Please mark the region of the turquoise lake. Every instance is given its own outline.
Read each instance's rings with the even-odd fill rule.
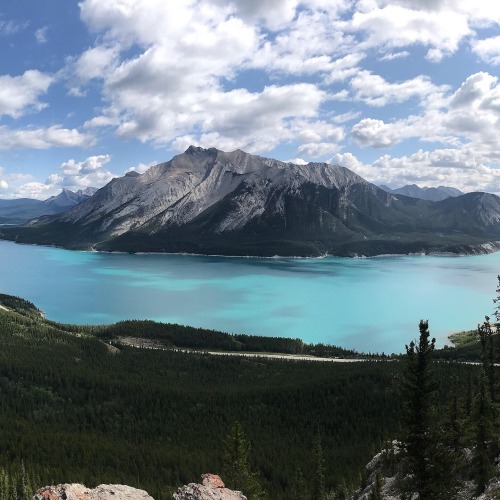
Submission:
[[[485,315],[492,315],[497,278],[500,273],[500,253],[477,256],[400,256],[365,259],[328,258],[316,259],[273,259],[141,254],[137,255],[76,252],[48,247],[20,245],[0,240],[0,292],[17,295],[34,302],[51,319],[63,322],[94,324],[115,322],[124,319],[150,319],[222,330],[227,332],[300,338],[308,342],[324,342],[365,351],[402,352],[406,343],[417,336],[419,319],[428,319],[431,333],[442,347],[450,332],[475,328]]]

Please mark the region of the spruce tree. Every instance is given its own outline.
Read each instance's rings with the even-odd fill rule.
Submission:
[[[325,486],[325,462],[322,445],[320,430],[318,428],[315,436],[313,448],[314,472],[312,498],[315,500],[321,500],[324,498],[326,489]]]
[[[478,326],[478,334],[480,339],[482,350],[482,358],[483,368],[488,380],[488,388],[491,400],[495,403],[495,387],[496,383],[495,376],[495,364],[494,341],[493,332],[489,317],[487,315],[483,324]]]
[[[307,482],[300,467],[297,467],[293,478],[291,483],[289,495],[290,500],[310,500],[311,496]]]
[[[472,414],[472,423],[471,427],[474,447],[473,462],[473,472],[477,487],[477,493],[479,494],[483,492],[492,474],[493,470],[492,464],[493,460],[493,448],[495,441],[495,422],[496,420],[495,409],[491,401],[488,386],[487,377],[483,370],[480,377],[478,391],[474,402]]]
[[[258,473],[252,472],[250,466],[249,459],[251,448],[250,442],[246,438],[241,424],[237,420],[232,426],[223,444],[222,471],[222,477],[225,483],[229,488],[241,491],[247,496],[248,500],[256,500],[266,498],[265,492],[261,486]]]
[[[420,321],[418,342],[412,341],[406,348],[406,367],[402,387],[404,403],[402,434],[402,443],[412,478],[409,484],[411,491],[418,493],[420,500],[429,500],[454,498],[454,489],[453,478],[450,474],[450,465],[447,461],[449,457],[443,446],[443,437],[438,425],[435,409],[437,394],[437,386],[432,369],[432,356],[435,346],[435,339],[430,340],[430,335],[427,321]]]

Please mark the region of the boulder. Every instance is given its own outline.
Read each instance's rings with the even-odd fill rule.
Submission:
[[[241,492],[232,490],[225,488],[225,484],[219,476],[214,474],[204,474],[202,477],[202,484],[191,483],[178,489],[178,490],[173,496],[173,500],[248,500]]]
[[[33,497],[33,500],[155,500],[146,491],[122,485],[100,485],[93,489],[88,488],[81,484],[60,484],[53,486],[48,486],[38,489]]]

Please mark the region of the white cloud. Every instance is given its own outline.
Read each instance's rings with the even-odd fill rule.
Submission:
[[[147,171],[151,166],[156,165],[160,162],[157,161],[152,161],[154,162],[144,163],[140,163],[134,166],[128,168],[125,172],[125,173],[132,172],[136,172],[140,174],[141,174]]]
[[[0,20],[0,36],[10,36],[15,34],[24,29],[28,26],[28,22],[18,22],[11,20],[5,21],[7,20]]]
[[[3,198],[23,198],[25,197],[39,199],[43,200],[60,193],[63,188],[75,191],[89,187],[101,187],[110,181],[114,176],[111,172],[103,167],[111,160],[111,155],[99,155],[89,157],[84,160],[79,162],[73,159],[63,162],[55,173],[49,175],[45,182],[40,182],[34,179],[31,174],[7,174],[4,169],[0,169],[0,185],[3,180],[5,184]]]
[[[420,75],[410,80],[394,83],[390,83],[380,76],[372,73],[369,71],[363,70],[358,72],[350,81],[350,85],[354,92],[355,99],[361,101],[370,106],[380,107],[392,103],[401,103],[413,97],[417,97],[422,98],[434,93],[443,92],[449,88],[445,86],[436,87],[427,76]]]
[[[476,40],[472,41],[472,48],[473,52],[477,54],[482,60],[490,64],[495,65],[500,65],[500,36],[496,36],[480,40]]]
[[[351,128],[352,136],[360,145],[381,148],[390,147],[409,138],[417,138],[422,141],[437,142],[455,146],[465,144],[482,156],[485,162],[500,162],[497,132],[500,122],[500,86],[496,77],[484,72],[480,72],[467,78],[456,92],[448,96],[438,95],[428,100],[422,114],[410,116],[390,122],[365,117]]]
[[[47,36],[48,26],[43,26],[45,27],[40,28],[35,31],[35,38],[37,43],[39,44],[43,44],[47,43],[48,39]]]
[[[353,155],[349,153],[333,155],[329,163],[339,164],[354,171],[366,179],[377,184],[386,184],[396,187],[414,183],[421,186],[436,187],[440,185],[445,185],[458,188],[465,192],[476,191],[485,191],[500,194],[500,169],[489,166],[484,163],[471,151],[466,148],[460,149],[439,149],[432,151],[426,151],[420,150],[408,156],[396,157],[385,155],[380,157],[371,164],[365,164]]]
[[[68,129],[55,125],[47,128],[27,129],[11,129],[5,126],[0,126],[0,150],[17,149],[27,148],[30,149],[47,149],[53,147],[85,147],[90,145],[94,142],[92,136],[84,134],[75,129]]]
[[[74,191],[80,189],[88,187],[101,187],[108,182],[114,177],[111,172],[103,168],[111,159],[111,155],[98,155],[89,157],[83,161],[78,161],[71,159],[61,164],[58,172],[49,176],[45,184],[50,187],[51,191],[67,188]]]
[[[79,83],[85,83],[92,79],[105,77],[106,72],[116,61],[118,55],[117,50],[115,47],[98,46],[93,48],[89,49],[82,53],[74,63],[74,72]]]
[[[398,51],[396,52],[389,52],[383,55],[379,60],[382,61],[390,61],[392,60],[405,58],[409,56],[411,54],[407,51]]]
[[[438,50],[441,56],[454,53],[457,49],[461,40],[472,33],[466,16],[459,12],[450,4],[450,8],[432,9],[425,10],[425,2],[379,2],[370,0],[359,2],[357,11],[345,25],[346,30],[358,33],[364,33],[366,37],[361,44],[361,48],[402,48],[414,45],[421,45]],[[433,59],[437,61],[438,51],[431,52]],[[446,7],[447,3],[443,1],[441,7]]]
[[[48,105],[39,101],[39,97],[46,92],[53,81],[53,77],[37,70],[28,70],[23,75],[17,76],[4,75],[0,76],[0,115],[6,115],[14,118],[18,118],[27,113],[40,111]]]
[[[294,123],[307,117],[312,123],[325,99],[347,99],[346,91],[330,96],[316,84],[297,82],[282,84],[268,84],[258,91],[241,88],[226,89],[224,83],[244,71],[257,68],[269,72],[282,72],[299,75],[321,73],[325,82],[341,81],[355,74],[359,63],[365,56],[346,43],[341,32],[331,28],[339,12],[348,7],[349,1],[309,0],[305,2],[281,0],[272,3],[261,1],[226,2],[215,0],[185,2],[174,6],[159,0],[137,0],[120,3],[87,0],[81,3],[81,17],[92,29],[101,34],[102,45],[91,48],[77,60],[73,73],[83,86],[91,70],[82,70],[86,59],[97,60],[97,64],[91,63],[97,77],[103,77],[103,95],[107,105],[99,115],[87,121],[85,127],[114,126],[119,137],[134,138],[160,146],[171,144],[175,150],[191,143],[231,149],[242,147],[254,152],[263,152],[273,148],[282,141],[291,141],[298,130]],[[137,50],[133,56],[124,59],[123,53],[133,44]],[[279,30],[274,38],[264,30]],[[82,94],[82,89],[77,85],[73,92]]]

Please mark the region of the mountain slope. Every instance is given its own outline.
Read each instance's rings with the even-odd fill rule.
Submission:
[[[22,224],[30,220],[41,216],[59,214],[89,198],[97,191],[97,188],[89,187],[84,190],[80,190],[75,193],[64,188],[59,195],[50,197],[45,201],[26,198],[16,199],[0,199],[0,224]]]
[[[248,154],[239,150],[228,153],[217,150],[190,147],[186,152],[165,163],[154,166],[142,175],[132,172],[121,178],[114,179],[87,200],[56,217],[42,219],[23,228],[4,228],[0,236],[18,241],[60,245],[70,248],[93,248],[103,250],[177,252],[237,255],[319,255],[327,253],[343,255],[445,251],[466,252],[483,250],[476,245],[500,239],[500,199],[494,195],[475,193],[434,203],[429,201],[388,193],[343,167],[321,163],[296,165]]]

